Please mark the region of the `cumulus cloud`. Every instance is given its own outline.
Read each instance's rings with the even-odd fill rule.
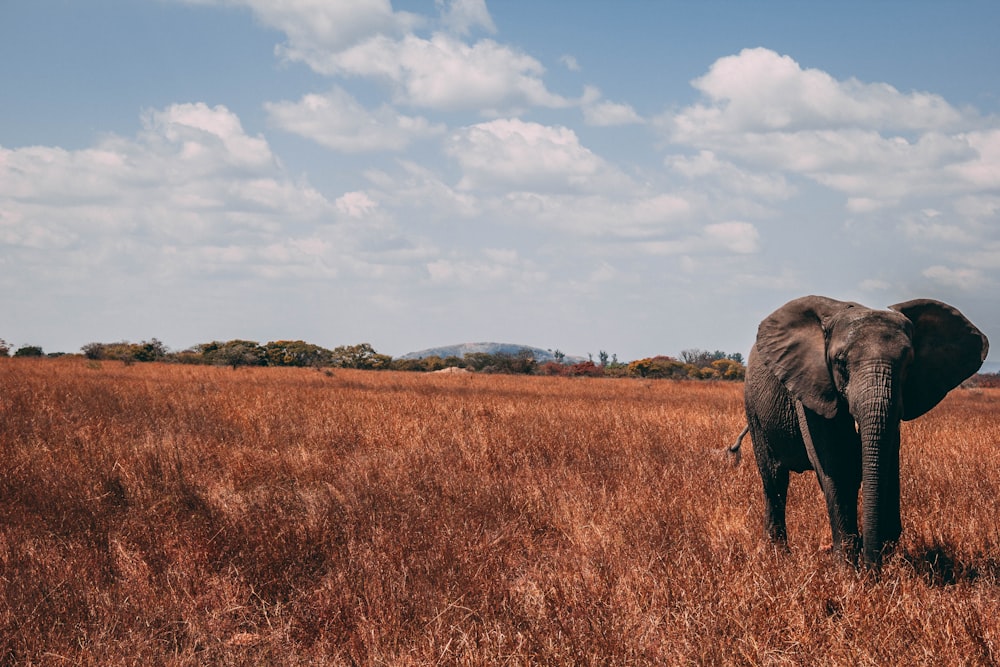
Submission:
[[[485,0],[434,0],[441,11],[441,22],[449,30],[460,35],[468,35],[476,28],[480,28],[492,34],[496,32],[496,28],[486,6]]]
[[[390,0],[328,0],[321,2],[314,0],[284,0],[278,3],[271,0],[184,0],[188,3],[248,7],[261,23],[285,33],[288,41],[275,49],[280,56],[289,60],[303,62],[315,69],[321,69],[329,53],[340,51],[376,34],[395,36],[404,35],[423,24],[426,20],[415,14],[393,11]]]
[[[399,40],[379,35],[343,51],[330,54],[320,71],[324,73],[371,77],[389,83],[393,88],[395,101],[421,107],[452,111],[456,110],[499,111],[522,106],[566,107],[572,104],[570,100],[549,91],[542,80],[544,69],[535,58],[489,39],[482,40],[470,45],[446,33],[438,33],[427,39],[410,34]]]
[[[711,183],[725,188],[727,192],[741,194],[767,200],[785,200],[794,194],[795,190],[783,173],[744,169],[729,161],[722,159],[711,151],[703,150],[694,155],[671,155],[666,158],[665,163],[672,170],[690,181],[696,181],[702,184]]]
[[[706,96],[710,103],[695,105],[681,112],[673,121],[678,138],[685,139],[736,132],[754,132],[832,129],[860,126],[884,129],[935,130],[957,125],[963,116],[939,96],[920,92],[905,94],[885,83],[867,84],[853,79],[839,81],[819,69],[804,69],[791,58],[764,48],[743,49],[738,55],[720,58],[710,68],[707,74],[693,81],[692,85]]]
[[[386,104],[373,111],[367,110],[342,88],[335,87],[326,94],[307,94],[297,102],[284,101],[264,104],[272,123],[285,130],[313,140],[332,149],[350,153],[385,150],[396,151],[403,149],[413,140],[445,132],[444,125],[430,123],[426,118],[407,116],[399,113]]]
[[[259,136],[249,136],[244,132],[238,117],[223,106],[211,107],[199,103],[173,105],[161,110],[147,110],[142,117],[142,130],[135,140],[110,135],[93,147],[77,151],[41,146],[2,151],[5,187],[4,194],[14,203],[70,201],[74,205],[104,205],[134,198],[140,202],[151,192],[189,208],[207,208],[217,205],[222,194],[212,188],[212,178],[225,179],[230,183],[253,182],[260,186],[262,176],[277,173],[278,163],[265,139]],[[316,191],[306,190],[302,201],[316,198]]]
[[[447,153],[457,160],[464,172],[460,185],[462,189],[479,189],[510,188],[533,191],[560,191],[581,189],[610,170],[603,160],[582,145],[574,131],[563,126],[548,126],[516,119],[500,119],[463,128],[450,136],[446,147]]]
[[[558,108],[571,106],[574,101],[549,91],[542,79],[545,69],[538,60],[510,46],[488,39],[467,43],[464,39],[475,29],[497,32],[484,0],[437,0],[440,30],[425,38],[415,31],[432,23],[428,18],[394,10],[388,0],[332,0],[325,2],[298,0],[277,3],[270,0],[186,0],[190,2],[249,7],[259,21],[284,33],[288,41],[275,50],[281,58],[303,63],[322,75],[369,77],[390,85],[396,103],[437,110],[472,110],[497,115],[527,106]]]
[[[740,221],[730,221],[706,225],[699,233],[681,235],[664,239],[654,239],[643,242],[640,247],[643,252],[654,255],[695,255],[724,253],[729,254],[751,254],[759,251],[759,233],[754,225]]]
[[[704,232],[704,237],[712,242],[734,253],[743,254],[755,253],[758,249],[759,235],[755,226],[749,223],[740,221],[731,221],[706,225]]]
[[[616,103],[609,101],[604,101],[583,107],[584,119],[588,125],[605,127],[621,125],[643,123],[642,119],[629,104]]]
[[[1000,171],[1000,131],[979,129],[985,120],[953,107],[938,95],[922,92],[904,93],[885,83],[864,83],[855,79],[839,80],[820,70],[804,68],[789,57],[759,47],[717,60],[705,75],[691,82],[703,95],[703,101],[656,119],[670,141],[770,171],[800,174],[845,196],[850,211],[861,214],[897,205],[908,198],[930,194],[951,195],[997,187]]]
[[[559,62],[569,70],[569,71],[578,72],[582,69],[576,57],[568,54],[565,54],[559,57]]]
[[[685,227],[690,222],[696,207],[684,197],[671,194],[653,194],[613,195],[603,194],[581,195],[521,191],[513,192],[485,201],[485,207],[497,217],[515,220],[521,225],[556,230],[580,237],[602,237],[630,241],[637,241]]]
[[[584,120],[587,125],[604,127],[643,123],[644,121],[634,109],[628,104],[617,103],[605,100],[599,88],[587,85],[584,90],[579,102],[584,114]]]
[[[496,287],[513,290],[536,288],[548,279],[546,272],[538,268],[531,262],[520,258],[516,251],[507,249],[485,249],[480,257],[456,258],[440,258],[426,264],[426,269],[430,282],[435,285],[449,285],[466,289],[473,288],[486,289]]]
[[[383,252],[373,241],[398,237],[398,231],[380,210],[379,203],[365,191],[348,192],[332,202],[307,183],[287,176],[265,138],[245,133],[239,118],[225,107],[198,103],[173,105],[143,113],[141,130],[134,137],[108,136],[89,148],[74,151],[42,146],[0,150],[0,239],[9,262],[31,276],[37,250],[49,251],[48,260],[60,268],[44,275],[70,284],[84,284],[96,265],[109,274],[140,263],[144,274],[161,281],[174,281],[207,274],[313,277],[373,274],[383,263],[399,263],[398,246]],[[415,270],[428,254],[422,250],[408,260]]]
[[[340,211],[353,218],[362,218],[377,209],[378,204],[374,201],[364,192],[347,192],[336,200],[335,204]]]
[[[940,265],[933,265],[922,272],[924,276],[947,287],[970,290],[983,287],[987,282],[983,273],[977,269],[965,267],[951,267]]]

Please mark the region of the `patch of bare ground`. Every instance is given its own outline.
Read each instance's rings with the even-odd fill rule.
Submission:
[[[795,476],[789,503],[790,554],[775,554],[761,536],[761,491],[751,459],[735,470],[716,452],[742,429],[741,385],[614,379],[436,375],[290,369],[244,369],[0,359],[0,662],[7,664],[698,664],[773,665],[994,664],[998,661],[1000,545],[997,471],[1000,467],[1000,390],[956,391],[927,416],[903,426],[902,480],[904,539],[879,577],[856,571],[821,551],[830,533],[814,476]]]

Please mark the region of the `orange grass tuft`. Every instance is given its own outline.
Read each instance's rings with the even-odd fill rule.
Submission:
[[[1000,659],[998,490],[1000,390],[957,390],[926,417],[903,426],[903,541],[879,577],[857,572],[820,551],[830,534],[814,475],[794,476],[789,505],[790,554],[775,554],[762,537],[759,481],[751,459],[735,470],[719,452],[743,428],[741,385],[717,383],[337,371],[331,375],[303,369],[241,369],[10,359],[0,361],[0,662],[7,664],[636,664],[994,664]]]

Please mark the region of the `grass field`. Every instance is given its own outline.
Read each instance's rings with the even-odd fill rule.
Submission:
[[[762,538],[761,492],[750,452],[738,469],[717,452],[742,429],[742,384],[725,383],[268,369],[243,369],[57,360],[0,359],[0,664],[388,664],[704,664],[773,665],[997,664],[1000,660],[1000,389],[957,390],[929,415],[902,427],[903,540],[879,577],[857,572],[821,551],[830,531],[814,475],[794,476],[789,505],[790,554],[775,554]]]

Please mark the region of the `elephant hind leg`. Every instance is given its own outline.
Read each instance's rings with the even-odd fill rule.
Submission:
[[[753,451],[762,482],[764,501],[764,532],[771,542],[787,549],[786,505],[791,468],[774,453],[773,448],[775,444],[767,436],[767,432],[762,428],[758,418],[748,409],[748,430],[753,440]],[[734,447],[739,445],[747,431],[743,432]]]
[[[765,504],[765,513],[764,517],[765,533],[771,542],[781,546],[787,548],[786,508],[790,473],[788,469],[783,467],[779,467],[766,470],[762,467],[761,472]]]

